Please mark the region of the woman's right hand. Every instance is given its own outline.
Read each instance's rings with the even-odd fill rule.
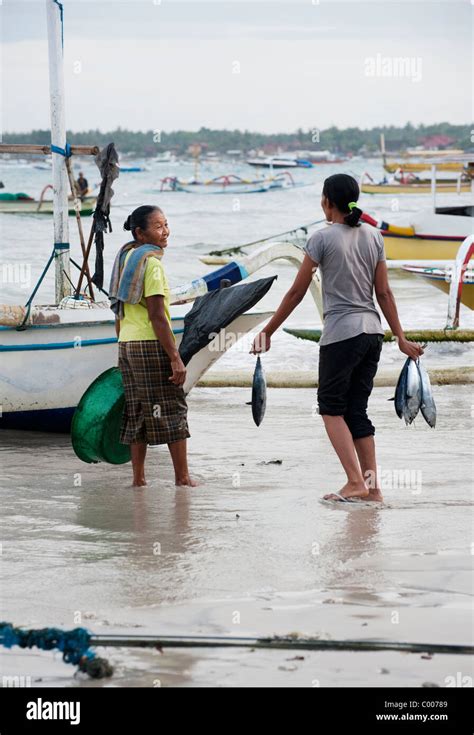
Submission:
[[[271,338],[266,332],[262,331],[257,334],[253,342],[252,346],[250,350],[250,354],[258,354],[263,352],[267,352],[271,346]]]
[[[179,356],[171,360],[171,364],[172,374],[169,378],[170,382],[178,386],[180,386],[184,384],[186,377],[186,369],[180,357]]]
[[[405,354],[409,357],[414,360],[418,359],[420,356],[424,354],[424,350],[422,346],[415,342],[411,342],[404,337],[398,339],[398,345],[401,352]]]

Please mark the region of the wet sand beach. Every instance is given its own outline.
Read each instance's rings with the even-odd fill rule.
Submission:
[[[433,431],[419,418],[408,428],[397,418],[390,402],[394,387],[375,387],[368,412],[374,420],[385,505],[324,505],[319,497],[342,486],[344,477],[315,409],[315,390],[268,389],[266,417],[259,428],[252,423],[249,388],[195,388],[189,396],[190,464],[201,485],[195,489],[175,488],[167,448],[150,448],[147,461],[148,487],[136,491],[130,488],[130,466],[87,465],[76,459],[67,436],[2,431],[1,443],[3,526],[2,536],[3,620],[29,627],[87,627],[95,633],[260,636],[295,633],[327,639],[363,639],[472,644],[472,389],[469,385],[437,386],[438,424]],[[32,685],[61,687],[90,686],[422,686],[428,683],[443,687],[474,674],[471,657],[390,652],[363,653],[325,651],[309,652],[213,649],[165,650],[97,649],[117,667],[113,678],[96,682],[74,674],[74,667],[62,663],[59,653],[17,650],[1,651],[1,675],[30,677]]]

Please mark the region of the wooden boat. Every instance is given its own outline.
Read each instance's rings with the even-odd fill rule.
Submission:
[[[414,265],[404,265],[403,270],[423,279],[424,280],[449,295],[452,279],[452,267],[448,266],[442,267],[433,267]],[[468,268],[464,273],[462,282],[461,299],[461,303],[468,307],[469,309],[474,310],[474,268]]]
[[[30,326],[24,331],[18,331],[16,327],[0,326],[0,352],[2,356],[2,372],[0,380],[0,399],[3,407],[1,428],[63,432],[68,431],[74,411],[82,395],[93,380],[117,362],[117,342],[114,317],[105,300],[81,308],[74,304],[59,306],[39,306],[34,309]],[[238,316],[205,347],[198,352],[188,364],[185,391],[189,392],[202,375],[220,358],[227,348],[271,316],[271,312],[251,311]],[[184,330],[184,317],[172,317],[173,331],[179,346]]]
[[[389,173],[395,173],[396,171],[401,169],[408,172],[421,172],[429,169],[430,161],[413,162],[409,161],[392,161],[384,163],[384,169]],[[447,171],[462,172],[465,167],[464,163],[460,161],[450,161],[442,162],[442,161],[436,164],[439,171]]]
[[[285,172],[270,176],[251,180],[243,178],[234,174],[226,175],[222,175],[206,181],[201,181],[194,179],[187,181],[178,179],[177,177],[167,177],[161,180],[161,184],[160,191],[180,192],[200,194],[232,194],[236,195],[252,193],[260,193],[278,189],[286,189],[301,185],[296,183],[289,172]]]
[[[453,180],[439,179],[437,173],[437,167],[435,164],[431,173],[431,177],[423,179],[419,179],[414,173],[401,169],[397,169],[394,175],[387,179],[387,176],[380,182],[375,182],[368,172],[364,172],[360,179],[360,188],[362,193],[371,194],[393,195],[407,194],[418,195],[422,194],[455,193],[470,193],[472,185],[472,180],[467,174],[462,172]]]
[[[474,219],[468,206],[438,208],[433,212],[420,212],[409,215],[409,220],[391,223],[376,220],[366,213],[362,214],[362,220],[380,229],[384,238],[385,250],[387,258],[397,260],[453,260],[465,238],[470,235],[473,230]]]
[[[120,166],[119,168],[122,173],[133,173],[138,172],[149,171],[151,167],[144,165],[146,166]]]
[[[360,188],[362,193],[369,194],[390,195],[394,196],[402,194],[410,194],[415,195],[428,194],[432,194],[432,185],[429,181],[422,182],[404,183],[396,182],[362,183]],[[436,181],[436,191],[441,194],[446,193],[469,193],[471,190],[471,181],[447,182],[442,182]]]
[[[0,213],[13,214],[53,214],[53,200],[45,199],[36,199],[29,197],[20,196],[19,198],[7,199],[2,199],[0,194]],[[90,216],[94,211],[96,204],[96,197],[91,196],[87,196],[79,201],[79,211],[82,216]],[[70,198],[71,205],[68,210],[69,215],[75,215],[75,209]]]
[[[298,163],[296,159],[292,158],[282,158],[275,156],[273,157],[260,157],[249,159],[247,159],[246,163],[251,166],[255,167],[275,169],[276,168],[294,168],[298,167]]]
[[[461,302],[474,311],[474,269],[469,264],[474,254],[474,235],[470,235],[463,242],[458,251],[454,263],[440,267],[434,265],[430,267],[421,267],[417,265],[403,265],[404,270],[424,279],[449,295],[448,320],[448,328],[456,328],[459,324],[459,306]]]

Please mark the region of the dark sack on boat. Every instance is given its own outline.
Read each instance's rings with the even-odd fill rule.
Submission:
[[[258,303],[269,290],[277,276],[262,279],[243,285],[224,288],[216,290],[196,299],[192,308],[184,317],[184,332],[179,351],[185,366],[197,352],[211,342],[217,333],[228,325],[237,317]]]

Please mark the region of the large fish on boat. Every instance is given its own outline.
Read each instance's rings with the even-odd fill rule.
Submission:
[[[435,428],[436,422],[436,407],[433,396],[429,377],[428,373],[422,364],[420,360],[417,361],[417,366],[420,377],[421,385],[421,412],[424,418],[430,427]]]
[[[266,407],[266,381],[264,372],[261,363],[260,355],[258,356],[254,373],[252,387],[252,399],[251,403],[252,407],[252,415],[255,423],[258,427],[263,419]]]

